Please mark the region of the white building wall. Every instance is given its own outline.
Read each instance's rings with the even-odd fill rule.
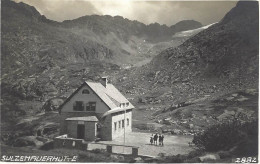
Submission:
[[[132,131],[132,111],[130,110],[129,112],[128,110],[124,116],[124,113],[117,114],[112,116],[111,125],[112,123],[112,139],[116,138],[120,136],[123,136],[124,134],[124,130],[127,133]],[[122,120],[124,120],[125,119],[125,126],[123,129],[122,124]],[[129,125],[127,125],[127,119],[129,119]],[[115,123],[116,121],[116,126],[117,126],[115,130]],[[119,121],[120,123],[120,128],[119,125]]]
[[[73,109],[73,105],[75,101],[82,101],[84,102],[84,106],[89,102],[96,102],[96,109],[95,113],[99,113],[102,114],[108,111],[109,109],[107,105],[94,93],[91,90],[88,86],[85,86],[81,88],[80,91],[77,92],[63,107],[61,111],[62,112],[83,112],[81,111],[74,111]],[[85,90],[83,89],[88,89],[90,93],[88,94],[82,94],[82,90]],[[84,112],[89,112],[91,111],[86,111],[86,107],[85,106]]]

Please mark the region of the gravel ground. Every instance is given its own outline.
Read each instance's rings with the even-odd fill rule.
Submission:
[[[191,136],[164,135],[164,146],[155,145],[151,145],[150,143],[150,139],[151,133],[147,133],[131,132],[132,133],[127,133],[125,139],[125,145],[131,146],[135,146],[139,147],[139,155],[154,156],[152,157],[158,156],[159,153],[165,153],[165,155],[169,155],[186,154],[193,150],[191,149],[193,148],[189,147],[188,142],[191,142],[193,137]],[[124,145],[124,136],[120,137],[119,137],[112,141],[101,141],[98,143],[109,144],[113,144]],[[113,152],[116,153],[121,153],[130,154],[131,152],[131,148],[124,148],[121,146],[117,146],[113,147]],[[89,144],[88,150],[89,148],[89,150],[97,148],[105,148],[105,145],[101,145],[92,143],[94,144]]]

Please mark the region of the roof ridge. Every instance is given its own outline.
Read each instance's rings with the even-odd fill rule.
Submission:
[[[114,101],[119,104],[120,104],[120,102],[116,100],[108,94],[105,92],[105,93],[111,100],[111,101],[115,102]],[[119,105],[114,104],[117,106]]]

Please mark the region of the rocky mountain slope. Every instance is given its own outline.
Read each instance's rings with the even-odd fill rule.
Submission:
[[[165,25],[154,24],[146,25],[137,21],[132,21],[118,16],[114,17],[108,16],[86,16],[73,20],[68,20],[60,23],[47,19],[42,15],[33,7],[23,3],[18,3],[8,0],[3,0],[1,6],[1,32],[2,42],[1,47],[2,51],[1,62],[1,66],[2,112],[6,119],[16,120],[16,116],[22,116],[31,112],[31,105],[38,107],[34,111],[39,111],[45,102],[49,100],[58,106],[59,102],[81,84],[83,80],[93,80],[97,81],[102,75],[107,75],[117,73],[122,68],[128,68],[132,66],[140,66],[150,61],[152,57],[156,55],[162,50],[173,44],[179,45],[189,37],[184,37],[172,39],[170,34],[173,34],[182,29],[193,29],[201,26],[200,22],[192,21],[186,21],[169,27]],[[162,35],[162,38],[157,37]]]
[[[258,71],[259,67],[258,58],[259,49],[258,44],[259,29],[258,20],[258,2],[247,2],[241,1],[219,22],[200,32],[177,47],[168,48],[155,57],[151,62],[144,66],[126,71],[117,76],[113,81],[117,81],[117,86],[121,86],[120,89],[125,91],[128,96],[133,99],[134,104],[138,107],[138,110],[146,110],[146,117],[152,120],[166,111],[160,119],[165,119],[179,121],[183,117],[177,118],[174,112],[178,111],[178,115],[185,115],[185,113],[189,113],[185,119],[193,118],[192,113],[192,109],[198,108],[199,113],[204,117],[203,113],[208,113],[204,118],[210,120],[209,116],[219,112],[216,116],[217,117],[225,113],[223,110],[231,107],[225,107],[221,105],[212,113],[209,107],[204,107],[204,104],[215,100],[221,96],[230,94],[234,92],[240,92],[244,93],[244,90],[253,89],[258,93]],[[240,107],[247,112],[251,113],[253,108],[253,113],[257,114],[257,106],[253,105],[250,107]]]
[[[249,87],[257,88],[258,82],[258,7],[257,2],[239,2],[236,7],[231,10],[220,22],[213,25],[207,29],[202,31],[179,46],[166,49],[158,55],[148,64],[140,68],[133,69],[131,73],[128,73],[129,77],[123,78],[123,74],[119,80],[123,87],[124,86],[126,90],[131,90],[136,87],[137,88],[147,89],[144,93],[148,90],[154,92],[163,88],[170,88],[172,94],[180,98],[192,95],[196,96],[213,93],[222,90],[222,91]]]

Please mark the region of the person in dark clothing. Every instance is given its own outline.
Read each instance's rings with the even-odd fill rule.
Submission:
[[[154,144],[158,145],[157,144],[157,141],[158,137],[157,132],[154,136]]]
[[[152,146],[153,143],[153,133],[151,137],[150,138],[150,142]]]
[[[163,136],[159,135],[159,145],[162,145],[162,137]]]
[[[165,136],[161,135],[161,143],[163,147],[164,143],[163,145],[164,138],[164,137]]]
[[[150,142],[152,146],[153,143],[153,137],[150,137]]]

